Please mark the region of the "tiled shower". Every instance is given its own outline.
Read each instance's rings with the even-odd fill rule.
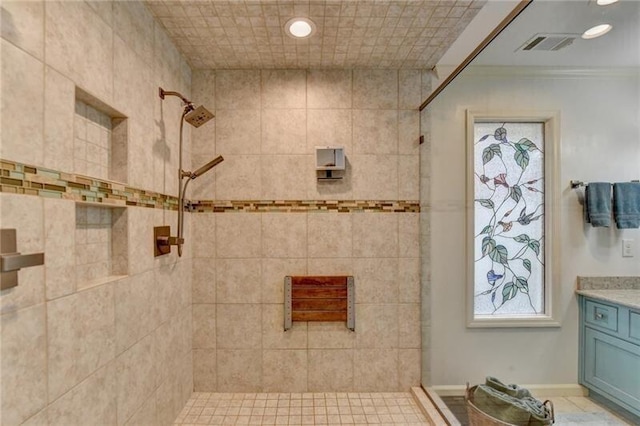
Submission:
[[[2,114],[0,219],[2,228],[16,228],[19,252],[45,252],[45,265],[20,270],[18,287],[2,291],[2,424],[172,424],[192,392],[395,392],[420,384],[421,374],[419,105],[428,90],[429,77],[420,70],[278,70],[191,70],[162,28],[141,2],[2,2]],[[283,282],[285,275],[353,275],[356,283],[356,333],[341,323],[296,322],[291,330],[283,331]],[[185,129],[185,168],[205,163],[215,155],[223,155],[226,161],[194,182],[185,197],[193,204],[186,216],[185,253],[153,257],[153,226],[170,225],[175,234],[180,102],[158,97],[158,87],[178,91],[215,113],[215,119],[197,129]],[[344,146],[348,163],[342,180],[319,181],[315,169],[315,146]]]

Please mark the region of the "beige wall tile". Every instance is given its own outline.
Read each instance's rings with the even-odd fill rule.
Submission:
[[[90,375],[97,369],[112,361],[115,356],[115,315],[114,290],[112,285],[103,285],[49,302],[47,307],[49,400],[54,400]]]
[[[145,59],[137,54],[130,44],[125,43],[124,38],[114,36],[113,52],[114,56],[113,61],[114,76],[113,85],[114,96],[112,105],[125,114],[132,120],[136,120],[138,124],[146,127],[152,125],[153,121],[154,108],[158,100],[158,89],[153,77],[153,70]],[[142,144],[147,142],[145,140],[129,138],[129,143],[136,149]],[[180,122],[177,114],[175,119],[166,124],[174,127]],[[136,96],[130,96],[133,92]],[[166,98],[167,104],[170,98]]]
[[[310,258],[349,258],[352,254],[352,221],[353,215],[341,213],[308,213],[308,254]]]
[[[396,70],[353,70],[353,108],[380,109],[388,109],[397,108],[398,104],[398,75]]]
[[[407,200],[419,200],[420,196],[419,179],[419,157],[412,155],[400,155],[398,158],[398,199]]]
[[[2,52],[2,61],[0,74],[3,82],[1,90],[1,113],[3,120],[0,148],[0,157],[32,165],[43,165],[43,129],[44,107],[43,103],[44,85],[44,68],[42,63],[5,40],[1,40],[0,45]]]
[[[353,275],[353,263],[351,258],[326,258],[324,259],[308,259],[308,267],[309,275]]]
[[[309,70],[307,76],[307,108],[341,108],[339,109],[351,108],[352,104],[352,72],[349,70]]]
[[[147,8],[143,4],[134,2],[113,2],[113,18],[114,16],[113,28],[116,34],[124,40],[127,44],[143,61],[149,65],[153,65],[153,58],[154,18]]]
[[[112,96],[113,68],[112,55],[113,38],[112,30],[103,20],[88,4],[79,2],[47,2],[46,11],[45,57],[48,64],[74,80],[78,84],[104,101],[110,101]]]
[[[208,258],[215,257],[216,237],[216,218],[213,213],[189,214],[191,222],[191,231],[193,236],[191,240],[191,244],[193,248],[193,258]]]
[[[306,70],[262,70],[262,108],[275,108],[279,109],[290,108],[304,108],[306,105]]]
[[[307,322],[294,322],[292,328],[286,331],[284,329],[284,306],[282,302],[281,304],[262,304],[262,344],[264,349],[307,349]]]
[[[408,348],[419,349],[421,345],[421,336],[420,329],[421,317],[420,304],[416,303],[411,304],[400,304],[398,311],[399,314],[398,325],[399,334],[398,339],[398,348]]]
[[[50,67],[45,67],[45,76],[44,123],[44,164],[48,167],[56,170],[67,171],[73,170],[74,111],[75,89],[74,83]]]
[[[398,166],[395,158],[385,155],[351,155],[351,162],[353,169],[353,193],[354,199],[367,200],[392,200],[397,199],[398,189]]]
[[[353,253],[354,257],[397,257],[398,253],[398,215],[392,214],[387,214],[359,213],[354,215],[353,224]]]
[[[149,333],[155,328],[158,322],[158,309],[157,290],[153,271],[149,271],[125,278],[118,281],[114,284],[115,290],[116,340],[116,353],[120,354]]]
[[[2,3],[2,19],[0,27],[2,38],[10,42],[31,54],[41,60],[43,59],[44,37],[44,1],[38,1],[27,2],[17,1],[7,1]]]
[[[353,362],[354,354],[353,350],[337,349],[308,350],[308,391],[313,392],[344,392],[353,391],[354,387],[353,377],[354,367]]]
[[[269,155],[274,154],[308,154],[306,135],[307,135],[307,117],[306,110],[302,109],[267,109],[262,110],[261,143],[261,153]]]
[[[264,213],[262,216],[262,243],[263,257],[267,258],[271,257],[288,258],[307,258],[307,214],[295,213]]]
[[[356,287],[357,303],[397,303],[398,299],[398,259],[394,258],[359,258],[353,260],[353,271]]]
[[[66,200],[44,199],[45,253],[49,254],[46,258],[46,292],[48,300],[73,293],[76,289],[75,282],[75,203]]]
[[[262,258],[262,303],[283,303],[284,299],[284,276],[303,275],[307,273],[307,259],[292,259]]]
[[[149,335],[140,341],[117,358],[116,363],[117,387],[117,418],[118,424],[123,424],[131,417],[147,398],[151,396],[156,386],[156,373],[157,369],[155,340],[153,335]]]
[[[110,363],[98,370],[88,378],[70,391],[52,403],[48,408],[49,424],[54,425],[116,424],[116,384],[115,363]]]
[[[398,113],[398,150],[399,154],[412,155],[418,155],[420,145],[419,141],[420,133],[420,112],[413,110],[400,110]]]
[[[398,349],[356,349],[354,359],[354,390],[360,392],[387,392],[391,390],[398,390]]]
[[[342,349],[353,348],[355,345],[356,334],[348,329],[345,323],[335,322],[308,322],[308,347],[318,349]]]
[[[216,350],[212,349],[195,349],[193,352],[193,359],[194,369],[193,373],[194,387],[194,392],[214,392],[218,390],[216,369],[217,363]]]
[[[193,349],[216,349],[216,304],[193,304]]]
[[[380,305],[382,304],[356,304],[356,348],[360,349],[371,348],[398,348],[398,305],[394,304]]]
[[[307,350],[263,350],[263,387],[274,392],[305,392],[307,389]]]
[[[262,332],[261,328],[262,308],[261,304],[218,304],[216,311],[216,326],[217,348],[222,349],[260,349],[262,342]],[[220,371],[218,371],[219,376],[220,378]]]
[[[421,349],[398,349],[398,391],[405,391],[411,387],[419,386],[421,382],[420,368],[421,368]]]
[[[219,200],[243,200],[260,199],[262,194],[261,167],[261,157],[258,155],[224,155],[224,170],[222,163],[216,174],[216,198]]]
[[[215,258],[195,258],[192,260],[193,298],[193,303],[216,303],[216,262]]]
[[[420,258],[401,258],[397,260],[399,265],[398,271],[399,301],[401,303],[417,303],[420,299]]]
[[[161,217],[152,209],[137,207],[129,207],[127,210],[128,222],[128,243],[129,259],[133,260],[129,263],[129,273],[133,275],[153,269],[154,263],[153,227],[164,225],[161,221]],[[171,234],[176,235],[177,230],[174,224],[171,228]]]
[[[163,322],[168,320],[179,312],[187,300],[186,291],[191,291],[189,279],[186,273],[187,267],[182,262],[178,262],[162,266],[154,270],[155,279],[158,302],[158,321]],[[183,270],[185,275],[181,276]]]
[[[216,100],[215,105],[217,109],[258,109],[261,107],[260,92],[260,70],[222,70],[216,72],[215,90]]]
[[[223,389],[227,392],[259,392],[262,388],[262,350],[217,350],[217,371],[218,389]]]
[[[215,113],[216,104],[215,93],[215,88],[216,74],[222,71],[217,72],[214,70],[202,70],[198,69],[193,71],[192,76],[192,85],[191,89],[192,95],[192,101],[196,104],[205,106],[210,111]],[[207,152],[205,151],[198,151],[194,146],[192,152]]]
[[[260,246],[261,236],[261,216],[258,214],[245,213],[239,214],[222,214],[216,215],[216,252],[218,258],[260,258],[262,251]]]
[[[2,418],[3,423],[10,424],[19,424],[45,407],[47,402],[47,386],[46,373],[47,369],[46,348],[46,311],[44,303],[15,312],[4,314],[0,317],[2,327],[1,342],[1,386],[2,396],[1,400]]]
[[[307,198],[307,191],[309,184],[313,179],[314,170],[310,165],[310,156],[304,155],[262,155],[261,160],[262,186],[262,199],[289,200],[298,200]]]
[[[16,229],[16,245],[19,252],[26,253],[44,252],[45,244],[43,218],[43,201],[37,197],[24,196],[20,195],[0,194],[0,220],[3,228]],[[18,276],[19,286],[3,291],[0,300],[1,312],[5,313],[17,310],[43,302],[45,297],[44,266],[37,266],[18,270]]]
[[[398,107],[401,109],[406,109],[417,110],[423,100],[421,93],[421,70],[407,70],[403,69],[398,71],[399,102]]]
[[[397,110],[353,110],[353,154],[397,154],[398,150],[398,114]]]
[[[253,154],[259,154],[261,150],[261,114],[260,110],[240,109],[217,109],[215,118],[216,138],[215,146],[217,154],[225,156],[230,155]]]
[[[308,152],[315,153],[315,146],[341,146],[345,148],[345,155],[351,154],[352,140],[352,115],[348,111],[337,109],[309,109],[307,112],[307,138]]]
[[[260,262],[255,259],[219,259],[217,264],[216,293],[216,298],[218,303],[259,303],[261,298],[260,288],[261,278],[261,267]]]
[[[420,232],[419,213],[406,213],[404,214],[398,215],[398,230],[399,252],[399,257],[420,257]]]
[[[49,409],[45,408],[33,416],[28,419],[28,420],[21,424],[21,426],[49,426],[48,419],[48,410]]]
[[[156,395],[154,392],[132,416],[125,424],[127,426],[158,425],[157,412]]]

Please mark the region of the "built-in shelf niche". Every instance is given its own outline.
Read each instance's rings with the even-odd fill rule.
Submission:
[[[127,156],[128,122],[127,117],[123,114],[82,89],[76,87],[76,98],[74,124],[74,173],[101,179],[110,180],[127,183]]]
[[[345,158],[344,148],[336,146],[315,146],[316,156],[316,170],[318,179],[341,179],[341,176],[337,176],[332,172],[345,170],[346,163]]]
[[[75,232],[76,278],[78,289],[87,288],[120,278],[128,274],[128,236],[127,209],[122,207],[106,207],[92,204],[78,203],[76,207],[76,228]]]

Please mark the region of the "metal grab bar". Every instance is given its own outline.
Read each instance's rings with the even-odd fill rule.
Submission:
[[[43,265],[45,257],[43,253],[38,253],[22,254],[17,251],[16,234],[16,229],[0,229],[0,290],[8,289],[18,285],[18,271],[23,268],[34,266]]]
[[[6,253],[0,255],[0,272],[8,272],[17,271],[22,268],[41,265],[44,264],[44,253],[21,254],[17,252],[8,254]]]

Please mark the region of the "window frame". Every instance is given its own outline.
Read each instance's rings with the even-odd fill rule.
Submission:
[[[559,128],[560,116],[559,111],[538,111],[490,112],[467,110],[466,119],[466,225],[465,229],[466,247],[466,300],[467,328],[507,328],[530,327],[560,327],[558,306],[561,294],[559,253],[560,241],[559,212],[560,201],[559,180],[560,136]],[[545,219],[544,232],[545,240],[544,313],[536,315],[502,316],[494,317],[490,315],[475,315],[474,307],[475,301],[474,263],[475,247],[475,209],[474,130],[475,122],[495,122],[511,123],[534,122],[544,124],[544,211]]]

